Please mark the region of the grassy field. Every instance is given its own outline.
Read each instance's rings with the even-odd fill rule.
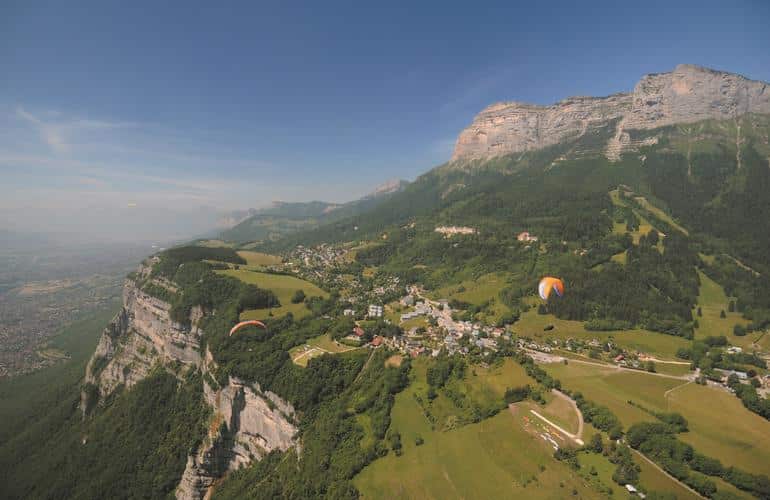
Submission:
[[[578,458],[580,465],[580,475],[588,482],[594,485],[598,488],[611,488],[614,496],[615,492],[620,492],[621,486],[617,484],[612,480],[612,475],[617,467],[609,461],[608,458],[600,454],[585,452],[580,452]],[[592,476],[591,471],[597,472]]]
[[[236,253],[246,260],[248,266],[268,266],[281,264],[282,260],[281,257],[277,256],[254,251],[243,250]]]
[[[474,366],[469,369],[463,382],[467,392],[474,400],[487,402],[488,401],[502,399],[507,388],[532,384],[533,380],[529,377],[521,366],[510,358],[506,358],[502,365],[487,368],[480,366]]]
[[[541,414],[567,431],[574,434],[577,433],[579,426],[578,416],[572,404],[564,398],[555,396],[552,394],[545,394],[547,403],[544,407],[535,409]]]
[[[291,303],[291,298],[297,290],[303,290],[307,297],[317,296],[328,297],[329,294],[310,282],[292,276],[272,274],[245,270],[230,270],[216,271],[219,273],[237,278],[247,283],[254,284],[262,288],[268,289],[274,292],[281,303],[280,307],[270,309],[246,310],[241,315],[241,320],[254,319],[263,320],[269,317],[270,313],[275,317],[280,317],[290,312],[298,319],[310,313],[304,303],[295,304]]]
[[[752,343],[756,341],[762,334],[762,332],[756,332],[740,337],[733,335],[733,328],[736,324],[747,325],[749,321],[741,317],[741,313],[733,312],[728,312],[728,304],[729,300],[724,291],[723,287],[710,278],[705,274],[698,270],[701,285],[696,307],[693,311],[693,317],[698,320],[699,327],[695,329],[695,338],[700,339],[710,336],[725,335],[730,343],[749,350],[753,349]],[[697,307],[701,307],[702,317],[696,316]],[[720,318],[721,311],[725,311],[726,318]]]
[[[397,396],[391,428],[398,429],[402,436],[403,454],[399,457],[391,453],[367,466],[354,480],[363,498],[444,499],[459,498],[473,499],[500,498],[565,498],[574,494],[579,498],[600,498],[599,494],[563,464],[552,458],[552,448],[523,429],[521,423],[506,410],[489,419],[448,432],[432,432],[411,394],[410,387]],[[418,447],[413,440],[417,433],[424,439],[424,444]]]
[[[648,234],[653,228],[649,221],[634,210],[634,214],[640,219],[639,228],[635,231],[631,231],[630,233],[633,239],[634,244],[638,244],[639,241],[642,235]],[[614,190],[610,191],[610,197],[614,205],[622,207],[627,207],[627,205],[620,197],[618,190]],[[613,232],[617,234],[625,234],[627,231],[625,223],[621,223],[613,222]]]
[[[288,352],[293,362],[299,366],[306,367],[310,359],[320,356],[326,353],[330,353],[334,354],[353,350],[358,348],[343,345],[336,342],[327,334],[323,334],[308,340],[305,344],[293,348]]]
[[[689,236],[689,232],[675,221],[667,214],[662,210],[649,202],[645,197],[637,196],[634,199],[640,206],[651,213],[660,220],[667,223],[677,230]]]
[[[633,212],[639,220],[639,228],[635,231],[630,231],[634,244],[638,244],[642,235],[647,235],[652,229],[656,229],[647,218],[632,208]],[[617,189],[610,191],[610,197],[614,205],[622,207],[627,207],[628,205],[620,198],[619,191]],[[624,234],[628,232],[624,223],[613,222],[613,232],[616,234]],[[663,249],[661,240],[656,247],[661,251]]]
[[[400,314],[394,323],[398,324],[406,333],[412,328],[416,328],[423,327],[427,328],[429,325],[427,318],[427,316],[420,316],[407,320],[403,322],[400,322]]]
[[[611,259],[612,261],[622,265],[625,265],[627,261],[627,251],[624,251],[619,253],[612,256]]]
[[[634,462],[640,466],[639,479],[640,484],[649,491],[666,492],[674,494],[678,500],[693,500],[701,498],[694,494],[684,487],[678,482],[673,480],[645,460],[634,454]]]
[[[659,362],[655,364],[656,372],[669,375],[680,376],[686,375],[692,373],[690,369],[689,363],[681,364],[663,363]]]
[[[766,474],[770,473],[770,422],[744,408],[738,398],[727,392],[694,384],[690,384],[673,391],[668,398],[668,409],[682,414],[690,422],[690,432],[679,435],[682,440],[692,445],[702,453],[720,459],[723,463],[737,466],[747,471]]]
[[[401,432],[404,454],[399,458],[392,453],[368,466],[354,481],[365,498],[397,497],[402,498],[564,498],[572,495],[572,487],[576,488],[580,497],[596,497],[600,488],[610,487],[623,494],[622,488],[610,480],[614,467],[601,455],[581,455],[581,477],[552,460],[552,449],[543,441],[525,430],[522,420],[528,413],[522,410],[516,417],[505,410],[488,420],[444,432],[433,430],[414,397],[414,393],[423,393],[426,362],[421,360],[415,363],[414,379],[408,388],[397,396],[393,411],[391,428]],[[468,391],[475,394],[481,387],[495,395],[507,387],[526,383],[529,379],[509,359],[504,366],[483,371],[475,366],[476,376],[469,375],[464,383],[480,388]],[[642,485],[649,490],[674,492],[681,498],[692,498],[682,488],[654,468],[642,463]],[[552,402],[536,409],[547,417],[566,427],[572,424],[565,417],[572,411],[571,407]],[[598,480],[587,473],[592,465],[597,471]],[[421,447],[414,444],[417,436],[426,441]],[[619,387],[628,382],[627,377],[620,376]],[[529,425],[537,425],[536,421],[529,415]],[[641,383],[640,392],[646,392],[646,385]],[[666,380],[659,377],[645,376],[651,379]],[[549,477],[549,471],[558,473]],[[528,408],[529,402],[520,407]],[[477,473],[468,473],[469,468]]]
[[[204,240],[198,241],[197,245],[199,246],[211,248],[215,248],[232,247],[233,244],[226,242],[222,240],[214,239],[210,239],[208,240]]]
[[[506,389],[535,383],[526,373],[522,367],[511,359],[505,359],[501,365],[486,367],[475,365],[467,367],[464,380],[450,379],[447,383],[447,387],[456,392],[463,394],[471,401],[483,408],[492,408],[501,406]],[[450,429],[462,424],[468,416],[468,408],[458,408],[442,391],[438,391],[438,395],[432,402],[427,399],[428,386],[426,379],[426,373],[431,361],[423,358],[413,360],[410,385],[407,390],[421,398],[426,409],[435,418],[435,422],[432,426],[438,431]]]
[[[547,372],[560,380],[565,388],[582,392],[586,398],[609,408],[618,416],[626,427],[638,421],[654,421],[654,417],[643,411],[628,404],[627,400],[632,400],[652,410],[659,411],[674,411],[682,414],[689,422],[690,431],[679,435],[682,440],[691,444],[700,452],[752,472],[767,474],[770,461],[770,422],[748,411],[735,396],[725,391],[647,374],[575,363],[565,364],[542,365]]]
[[[559,319],[552,315],[540,315],[534,308],[522,314],[520,320],[514,324],[513,330],[519,335],[533,338],[542,341],[555,338],[563,340],[569,338],[585,340],[597,339],[603,341],[612,337],[617,344],[626,348],[655,355],[657,358],[674,360],[677,349],[689,346],[689,342],[682,338],[639,329],[603,332],[586,330],[582,322]],[[553,325],[554,329],[544,332],[543,328],[548,325]]]
[[[481,315],[484,321],[493,323],[510,310],[499,300],[499,293],[507,284],[505,277],[497,272],[483,275],[476,279],[465,280],[458,285],[452,285],[434,290],[429,293],[429,298],[434,300],[445,299],[455,299],[475,305],[480,305],[490,300],[489,313]]]
[[[683,383],[682,381],[629,371],[576,363],[564,364],[551,364],[541,365],[549,374],[561,381],[563,387],[573,391],[581,391],[587,399],[608,407],[617,415],[625,426],[641,421],[655,421],[654,417],[627,403],[629,399],[648,407],[663,411],[666,407],[665,392]]]

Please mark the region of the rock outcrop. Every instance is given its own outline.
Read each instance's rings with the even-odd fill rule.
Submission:
[[[217,366],[210,352],[201,353],[201,331],[197,325],[204,312],[196,307],[191,314],[189,327],[171,320],[169,304],[142,291],[137,284],[149,277],[150,265],[142,265],[134,277],[126,280],[123,293],[123,307],[103,332],[95,352],[87,365],[84,388],[81,397],[81,409],[85,416],[90,409],[122,386],[128,388],[145,378],[155,366],[180,365],[210,375]],[[176,491],[177,499],[203,499],[213,484],[227,472],[261,458],[272,450],[286,450],[297,446],[295,412],[292,406],[275,394],[261,389],[259,385],[231,378],[226,386],[213,388],[214,377],[204,376],[204,399],[213,411],[208,434],[199,448],[188,456],[187,464]]]
[[[189,456],[184,473],[176,491],[176,499],[196,499],[205,497],[212,485],[228,471],[262,458],[266,453],[277,449],[283,451],[297,445],[294,438],[297,430],[294,424],[294,408],[269,391],[262,392],[257,384],[251,385],[231,377],[228,385],[216,391],[204,382],[205,401],[214,409],[214,417],[207,436],[197,452]]]
[[[604,150],[608,157],[615,159],[625,150],[635,146],[628,135],[628,130],[648,130],[680,123],[690,123],[708,119],[731,119],[746,113],[770,113],[770,88],[767,83],[748,79],[740,75],[712,70],[692,65],[678,65],[673,72],[645,75],[631,93],[620,93],[605,97],[572,97],[549,106],[542,106],[512,102],[493,104],[477,115],[472,124],[459,134],[452,157],[452,161],[483,159],[519,152],[539,149],[585,135],[588,131],[614,123],[615,133]]]

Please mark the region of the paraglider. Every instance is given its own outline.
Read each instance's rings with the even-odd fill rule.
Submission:
[[[232,336],[235,332],[244,327],[249,325],[258,326],[263,328],[267,331],[267,326],[260,321],[256,320],[249,320],[247,321],[243,321],[235,325],[230,331],[229,336]]]
[[[556,293],[558,297],[562,297],[564,293],[564,285],[561,279],[553,277],[543,277],[539,283],[538,287],[538,291],[539,295],[542,300],[547,300],[552,292],[552,291]]]

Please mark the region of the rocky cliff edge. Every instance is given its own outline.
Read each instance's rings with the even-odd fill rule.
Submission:
[[[627,131],[634,130],[648,130],[681,123],[691,123],[708,119],[732,119],[747,113],[770,113],[770,90],[768,83],[751,80],[736,74],[713,70],[693,65],[679,65],[672,72],[646,75],[640,80],[631,93],[620,93],[605,97],[572,97],[548,106],[509,102],[493,104],[477,115],[471,125],[461,132],[457,140],[451,160],[456,162],[483,159],[519,152],[539,149],[579,137],[594,129],[610,126],[616,131],[603,152],[612,160],[618,159],[623,152],[635,148]]]
[[[191,369],[198,369],[209,375],[216,366],[211,352],[201,352],[201,331],[197,325],[204,313],[198,308],[191,313],[191,326],[187,327],[172,321],[169,314],[169,304],[142,291],[136,283],[149,277],[150,265],[146,262],[138,269],[135,278],[126,280],[123,292],[123,307],[105,329],[86,370],[84,389],[81,395],[81,409],[84,415],[107,398],[119,387],[129,388],[145,378],[155,366],[169,366],[173,363]],[[225,387],[219,387],[212,377],[204,377],[204,400],[213,409],[208,434],[199,449],[189,455],[186,467],[176,491],[177,499],[198,499],[206,497],[214,483],[226,473],[261,457],[273,450],[285,451],[297,446],[295,412],[290,404],[269,391],[262,391],[259,385],[232,378]]]

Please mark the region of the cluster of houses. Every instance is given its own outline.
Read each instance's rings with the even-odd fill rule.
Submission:
[[[420,302],[414,303],[414,298],[410,295],[401,300],[401,304],[405,304],[409,303],[414,304],[414,310],[401,314],[400,319],[403,322],[420,316],[424,316],[429,315],[431,311],[431,307],[424,302]]]
[[[459,226],[436,226],[434,231],[445,235],[445,237],[450,237],[454,235],[468,235],[476,233],[476,229],[471,227]]]
[[[536,242],[538,241],[538,237],[530,234],[528,231],[520,232],[517,236],[517,240],[520,242]]]

